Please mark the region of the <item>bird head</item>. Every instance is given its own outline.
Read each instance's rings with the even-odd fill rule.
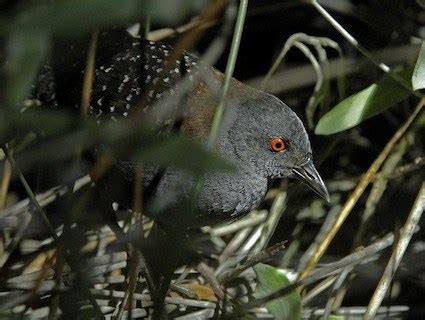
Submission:
[[[250,95],[233,103],[234,108],[229,108],[225,133],[221,137],[225,154],[231,154],[232,159],[252,171],[270,181],[279,178],[295,178],[306,184],[321,197],[329,202],[329,194],[323,181],[313,163],[312,152],[309,138],[301,120],[290,108],[275,96],[257,91],[255,95]]]

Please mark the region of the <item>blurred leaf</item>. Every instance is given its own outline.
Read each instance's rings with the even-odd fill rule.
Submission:
[[[382,80],[351,96],[341,102],[322,117],[316,126],[315,133],[321,135],[327,135],[339,132],[353,127],[365,120],[384,111],[394,105],[405,99],[411,95],[410,91],[386,75]],[[396,74],[409,82],[412,74],[412,69],[408,68]]]
[[[82,119],[77,115],[44,108],[32,107],[24,112],[20,112],[16,110],[10,110],[3,112],[4,116],[0,120],[0,144],[4,144],[9,140],[25,136],[30,132],[35,132],[46,137],[57,135],[64,134],[77,128],[84,128]]]
[[[415,91],[420,89],[424,89],[425,87],[425,41],[423,41],[418,58],[418,59],[415,66],[412,78],[412,86]]]
[[[5,75],[6,79],[5,90],[5,102],[6,106],[16,106],[24,100],[30,90],[32,84],[38,73],[41,64],[45,59],[49,50],[49,43],[50,37],[48,31],[38,28],[32,28],[30,29],[24,29],[16,30],[8,35],[6,43],[6,54]]]
[[[289,285],[290,283],[286,276],[273,267],[265,264],[260,263],[253,267],[257,275],[258,285],[254,293],[254,298],[261,298],[278,290]],[[298,292],[295,291],[290,294],[278,299],[268,302],[265,306],[269,312],[273,315],[275,319],[284,319],[295,320],[301,318],[301,300]]]
[[[203,147],[181,136],[157,137],[155,133],[156,137],[152,140],[148,135],[143,142],[138,156],[143,160],[161,167],[172,166],[188,170],[197,176],[208,171],[229,171],[233,169],[233,167],[217,155],[204,149]]]
[[[10,30],[30,29],[36,27],[50,30],[56,35],[80,35],[84,32],[89,32],[95,27],[122,22],[129,23],[143,17],[147,10],[147,5],[145,1],[131,0],[110,1],[108,0],[64,0],[60,1],[56,1],[51,5],[36,5],[24,11],[18,16],[16,20],[3,23],[0,30],[4,32]]]
[[[177,26],[182,23],[183,23],[186,18],[191,15],[196,15],[200,13],[203,7],[205,7],[208,3],[208,1],[204,0],[150,0],[148,2],[147,0],[149,11],[152,15],[153,19],[157,22],[169,26]]]
[[[82,120],[79,114],[70,113],[38,107],[34,107],[22,112],[7,112],[5,119],[0,118],[0,130],[1,136],[0,143],[5,143],[12,139],[20,139],[30,132],[34,132],[43,137],[43,141],[36,145],[36,149],[28,148],[25,157],[28,161],[50,158],[54,159],[65,158],[74,154],[76,149],[81,148],[85,149],[100,144],[108,145],[118,159],[130,159],[138,157],[145,162],[164,167],[171,166],[187,170],[195,175],[199,175],[211,171],[230,171],[235,168],[215,154],[206,150],[200,145],[182,136],[160,136],[156,131],[139,124],[135,125],[132,121],[106,121],[99,125],[94,119],[88,119]]]

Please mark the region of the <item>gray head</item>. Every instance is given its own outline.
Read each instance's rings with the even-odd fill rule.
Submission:
[[[222,152],[252,172],[270,181],[277,178],[296,178],[307,184],[320,196],[329,201],[329,195],[325,186],[312,161],[312,151],[308,136],[302,122],[292,110],[275,96],[262,92],[233,104],[234,108],[229,112],[226,125],[227,129],[220,139],[219,146]]]

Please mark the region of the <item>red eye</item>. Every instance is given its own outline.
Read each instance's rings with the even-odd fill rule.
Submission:
[[[270,140],[270,149],[274,152],[282,152],[286,150],[287,148],[287,144],[285,140],[283,138],[279,137],[275,137]]]

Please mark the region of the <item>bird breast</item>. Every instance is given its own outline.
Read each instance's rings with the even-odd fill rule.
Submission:
[[[202,187],[197,206],[198,211],[203,217],[208,216],[208,220],[206,219],[202,220],[203,224],[210,224],[240,217],[247,213],[259,205],[263,198],[267,190],[267,180],[261,177],[254,176],[252,173],[242,172],[235,172],[233,173],[210,173],[204,177]],[[178,205],[184,199],[193,196],[192,190],[196,182],[193,178],[180,170],[169,168],[164,173],[162,178],[158,186],[154,196],[158,199],[164,209]],[[145,183],[145,188],[149,188],[149,184],[152,183],[154,174],[146,174]],[[149,167],[145,170],[149,173]]]

